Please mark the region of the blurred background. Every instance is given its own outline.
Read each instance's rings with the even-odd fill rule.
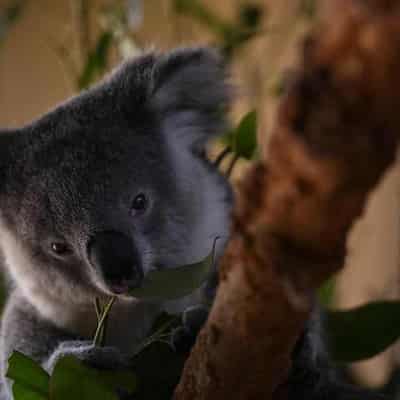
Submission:
[[[28,123],[70,96],[91,85],[122,60],[137,55],[146,48],[166,49],[182,45],[211,44],[220,47],[231,64],[232,77],[238,88],[238,98],[232,110],[232,120],[237,121],[250,110],[256,109],[258,113],[258,133],[260,141],[267,141],[276,104],[282,91],[282,83],[293,66],[300,41],[311,25],[326,11],[329,0],[261,0],[257,1],[229,0],[30,0],[24,1],[0,0],[0,127],[13,127]],[[349,250],[346,268],[335,280],[333,302],[333,307],[348,308],[379,299],[400,299],[400,170],[395,166],[372,196],[365,216],[356,224],[349,241]],[[386,385],[394,391],[396,371],[400,362],[400,346],[396,345],[370,360],[353,364],[350,369],[353,379],[367,386],[380,387]],[[246,164],[242,160],[235,170],[233,179],[237,179]]]

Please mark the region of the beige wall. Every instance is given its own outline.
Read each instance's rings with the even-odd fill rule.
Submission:
[[[74,86],[65,68],[54,49],[76,33],[70,22],[70,1],[44,0],[30,0],[23,17],[12,30],[0,52],[0,126],[17,126],[30,121],[73,93]],[[343,307],[357,305],[374,298],[399,298],[400,277],[399,258],[400,228],[400,203],[399,168],[389,174],[371,201],[366,216],[356,226],[349,242],[348,269],[339,277],[337,303]],[[236,107],[235,118],[256,104],[261,112],[261,124],[260,135],[264,137],[270,131],[272,110],[276,101],[271,94],[271,88],[282,66],[290,64],[294,57],[298,37],[306,30],[307,22],[299,22],[293,16],[298,0],[268,0],[264,3],[270,5],[271,24],[279,27],[271,34],[261,36],[240,53],[234,68],[236,81],[240,83],[241,100]],[[174,17],[168,0],[145,0],[145,25],[138,35],[141,43],[164,47],[201,40],[207,41],[211,38],[192,21]],[[374,384],[380,384],[385,380],[393,365],[394,349],[375,359],[357,366],[357,376]],[[227,16],[232,16],[233,5],[238,4],[235,0],[214,1],[206,0],[212,7]],[[0,0],[0,8],[7,4],[7,0]]]
[[[0,126],[17,126],[33,119],[72,93],[72,87],[66,76],[65,71],[51,45],[57,46],[57,41],[62,33],[63,26],[62,22],[67,14],[67,1],[38,0],[28,2],[22,18],[14,27],[8,36],[4,46],[0,51]],[[4,0],[0,0],[0,8],[2,3],[8,3]]]

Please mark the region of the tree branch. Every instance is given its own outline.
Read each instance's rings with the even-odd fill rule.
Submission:
[[[202,330],[187,362],[175,395],[175,400],[224,399],[272,399],[277,388],[286,381],[291,362],[291,352],[309,316],[315,291],[320,285],[343,265],[347,234],[354,220],[362,213],[368,195],[395,157],[400,121],[400,4],[395,0],[336,0],[328,19],[305,41],[297,76],[291,84],[279,108],[274,134],[269,146],[267,161],[254,165],[245,177],[238,189],[233,217],[233,233],[220,267],[220,285],[206,325]]]

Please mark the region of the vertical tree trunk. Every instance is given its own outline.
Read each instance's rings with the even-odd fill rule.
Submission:
[[[400,123],[400,4],[395,0],[331,0],[335,5],[328,20],[305,41],[297,76],[291,84],[280,106],[273,136],[268,151],[268,160],[257,164],[247,173],[238,189],[233,219],[233,234],[221,264],[220,285],[209,317],[186,364],[181,381],[176,390],[175,400],[224,399],[272,399],[276,390],[287,379],[292,349],[309,315],[315,290],[343,265],[346,237],[353,221],[361,214],[368,194],[394,159]]]

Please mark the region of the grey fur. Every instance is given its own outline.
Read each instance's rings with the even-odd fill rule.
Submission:
[[[231,194],[227,183],[201,155],[208,140],[225,129],[224,111],[229,102],[230,90],[221,61],[213,51],[199,48],[177,50],[168,54],[149,53],[119,67],[97,86],[69,100],[33,123],[19,130],[4,132],[0,137],[0,243],[7,267],[15,286],[8,301],[3,319],[1,335],[1,358],[3,376],[10,351],[16,349],[32,356],[50,369],[59,356],[66,353],[78,354],[85,359],[110,359],[108,350],[101,357],[93,357],[94,350],[84,341],[92,338],[96,323],[93,305],[93,297],[108,298],[111,290],[90,264],[86,245],[96,232],[110,230],[122,232],[131,238],[141,255],[140,264],[146,274],[151,268],[166,268],[199,260],[208,253],[216,235],[226,239],[228,235]],[[121,296],[112,313],[107,340],[117,354],[132,352],[151,326],[155,315],[166,305],[141,302]],[[150,198],[148,211],[142,215],[132,215],[130,211],[133,197],[142,191]],[[50,246],[53,241],[64,241],[73,249],[70,255],[58,256],[51,253]],[[10,397],[7,384],[2,399]],[[195,302],[195,298],[188,298],[184,305]]]

